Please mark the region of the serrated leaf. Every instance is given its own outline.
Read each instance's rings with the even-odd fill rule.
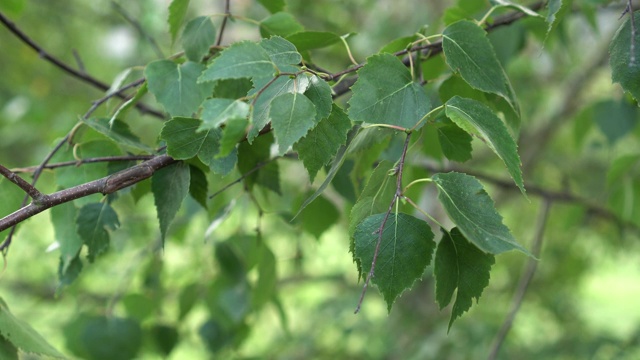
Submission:
[[[338,210],[334,204],[323,196],[320,196],[311,204],[305,208],[297,219],[302,225],[302,229],[312,235],[318,240],[320,239],[321,235],[339,220],[340,214]]]
[[[438,139],[444,155],[450,160],[460,162],[464,162],[471,159],[472,145],[472,137],[456,125],[445,125],[437,128]]]
[[[201,169],[196,166],[189,165],[190,174],[190,178],[189,193],[193,199],[201,205],[205,209],[207,209],[207,199],[208,183],[206,175]]]
[[[260,77],[272,77],[276,71],[276,66],[271,60],[267,52],[259,44],[249,41],[242,41],[233,44],[220,53],[200,76],[197,82],[208,82],[223,79],[230,79]]]
[[[83,240],[78,234],[76,230],[76,219],[78,215],[78,210],[72,202],[61,204],[52,208],[50,213],[56,240],[60,247],[60,252],[62,273],[64,273],[72,260],[77,256],[80,251],[83,244]]]
[[[508,171],[516,184],[520,189],[522,194],[526,196],[520,166],[521,162],[517,150],[517,146],[503,122],[485,105],[477,101],[471,99],[467,99],[456,96],[448,101],[445,105],[445,110],[447,117],[468,133],[479,136],[504,163]]]
[[[187,11],[188,10],[189,0],[172,0],[172,1],[169,7],[169,13],[168,17],[169,31],[171,35],[172,43],[175,42],[178,32],[181,26]]]
[[[309,78],[309,85],[307,89],[303,94],[310,99],[316,108],[317,113],[316,116],[316,122],[326,118],[331,114],[333,101],[331,92],[331,88],[328,83],[317,76],[314,75]]]
[[[370,123],[390,124],[409,129],[416,125],[430,109],[430,101],[422,86],[413,82],[410,72],[403,63],[394,56],[389,54],[380,54],[369,57],[365,66],[358,71],[358,79],[352,88],[353,95],[349,102],[349,117],[354,121]]]
[[[330,46],[341,41],[339,35],[330,32],[312,31],[299,31],[287,36],[286,39],[295,45],[299,52],[315,49],[318,49]]]
[[[302,57],[294,45],[290,42],[279,36],[273,36],[268,39],[264,39],[260,42],[260,46],[263,47],[268,54],[270,58],[278,67],[282,67],[285,65],[297,65],[302,61]]]
[[[117,214],[109,204],[105,203],[90,203],[80,208],[76,221],[78,234],[88,249],[87,257],[90,262],[94,261],[96,257],[106,252],[109,246],[110,239],[108,230],[116,230],[120,225]]]
[[[258,2],[264,6],[269,12],[274,13],[281,11],[283,11],[285,6],[285,0],[258,0]]]
[[[631,44],[632,38],[631,23],[628,15],[622,26],[618,29],[610,45],[610,64],[612,72],[612,79],[613,83],[619,83],[625,91],[630,93],[636,101],[640,101],[640,35],[636,34],[633,45]],[[635,23],[640,25],[640,12],[634,12]]]
[[[67,358],[59,352],[52,346],[38,333],[27,323],[22,320],[15,317],[10,311],[5,301],[0,296],[0,341],[6,341],[23,352],[61,359]],[[4,348],[6,351],[7,345],[3,344]],[[0,355],[3,355],[2,351],[0,351]],[[16,359],[18,358],[16,353]]]
[[[490,0],[491,5],[496,5],[499,7],[506,7],[515,9],[527,15],[534,17],[542,17],[541,15],[525,6],[506,0]]]
[[[186,55],[189,60],[197,63],[201,61],[204,56],[209,53],[209,47],[215,43],[216,39],[216,30],[214,25],[209,16],[202,16],[191,20],[186,25],[182,35],[182,44]]]
[[[297,152],[305,167],[309,173],[311,183],[320,169],[329,163],[336,154],[341,146],[345,144],[348,132],[351,127],[351,122],[345,113],[337,105],[333,105],[333,109],[329,117],[323,120],[295,145],[294,148]]]
[[[202,104],[203,108],[201,117],[203,121],[198,130],[200,131],[204,130],[213,129],[218,127],[231,119],[242,119],[247,118],[249,111],[249,105],[243,101],[237,100],[213,98],[207,100]]]
[[[221,135],[219,151],[215,158],[222,158],[228,156],[236,147],[238,143],[244,139],[249,123],[248,119],[244,118],[233,118],[227,122],[225,127],[222,131],[222,135]]]
[[[295,18],[292,14],[285,12],[278,12],[266,18],[260,22],[260,33],[263,38],[268,38],[275,35],[285,37],[291,34],[304,30],[304,28]]]
[[[473,177],[462,173],[451,172],[435,174],[432,178],[438,187],[438,198],[451,219],[457,226],[465,237],[485,253],[497,254],[514,249],[530,255],[528,251],[516,242],[509,230],[502,222],[502,218],[495,209],[493,201],[486,192],[480,182]]]
[[[146,67],[144,73],[148,83],[149,91],[155,96],[157,100],[171,116],[190,116],[197,111],[204,99],[211,95],[212,89],[212,84],[199,84],[197,81],[204,69],[203,65],[192,62],[187,62],[181,65],[168,60],[160,60],[149,63]]]
[[[270,108],[269,115],[276,140],[278,144],[279,155],[283,155],[289,148],[301,138],[306,135],[308,131],[316,125],[316,112],[315,105],[306,96],[296,93],[285,93],[273,99]]]
[[[596,103],[593,107],[593,114],[594,120],[598,128],[606,137],[610,144],[614,144],[618,140],[624,136],[632,132],[637,125],[639,112],[638,106],[633,105],[622,99],[621,101],[607,100]]]
[[[420,279],[431,259],[435,246],[434,235],[426,222],[404,213],[390,214],[382,232],[382,238],[374,271],[371,282],[377,286],[386,301],[389,313],[396,299],[403,291],[412,287],[416,280]],[[379,229],[385,215],[385,213],[369,216],[357,226],[355,234],[355,255],[362,265],[362,274],[365,278],[370,271],[374,254],[379,237]]]
[[[190,178],[190,173],[189,166],[181,161],[161,169],[155,172],[152,177],[152,190],[160,226],[161,236],[163,243],[170,225],[181,206],[182,202],[189,192]]]
[[[98,132],[104,135],[116,143],[120,145],[149,153],[155,152],[152,148],[140,142],[140,139],[134,134],[131,131],[128,124],[116,119],[110,124],[110,119],[102,118],[82,118],[82,122]]]
[[[484,289],[488,286],[491,266],[496,262],[493,255],[484,253],[465,238],[458,228],[453,228],[450,233],[442,228],[443,236],[437,247],[434,263],[434,274],[436,285],[436,300],[441,310],[449,304],[457,288],[457,292],[448,327],[449,330],[455,319],[459,317],[471,307],[474,298],[478,301]]]
[[[562,7],[563,3],[562,0],[549,0],[547,4],[548,11],[546,19],[549,24],[548,31],[550,31],[555,24],[556,20],[556,16]]]
[[[448,26],[443,33],[443,49],[448,66],[454,71],[459,73],[466,82],[474,88],[482,91],[496,94],[507,100],[516,113],[520,113],[519,106],[511,85],[502,67],[499,62],[491,44],[486,36],[486,32],[474,22],[462,20]]]

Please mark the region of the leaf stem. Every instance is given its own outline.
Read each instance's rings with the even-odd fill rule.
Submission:
[[[403,193],[407,191],[410,187],[416,184],[426,182],[432,182],[434,181],[430,178],[422,178],[413,181],[406,186],[405,187],[403,190]]]
[[[362,127],[362,129],[372,128],[377,127],[394,129],[395,130],[404,132],[408,132],[408,129],[399,126],[388,124],[370,124]]]
[[[482,26],[487,20],[492,13],[496,10],[498,6],[495,5],[491,7],[483,17],[482,19],[478,21],[478,25]]]
[[[429,118],[432,115],[440,111],[444,108],[445,105],[444,104],[435,108],[430,111],[419,120],[409,131],[409,132],[413,132],[420,124],[422,122]]]
[[[409,198],[403,195],[403,199],[405,200],[417,210],[426,217],[442,228],[446,228],[442,224],[429,214],[425,211],[420,208],[416,203]]]

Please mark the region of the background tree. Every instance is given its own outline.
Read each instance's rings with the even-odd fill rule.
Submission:
[[[36,356],[89,358],[206,358],[210,352],[223,357],[439,358],[496,357],[638,357],[640,314],[632,300],[640,291],[637,284],[638,192],[638,40],[632,2],[554,1],[522,4],[503,0],[411,3],[359,0],[347,4],[272,0],[210,3],[175,0],[165,9],[155,2],[51,4],[16,0],[0,4],[2,63],[0,222],[5,269],[0,280],[0,357]]]

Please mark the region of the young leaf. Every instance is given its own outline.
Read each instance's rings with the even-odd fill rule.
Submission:
[[[507,7],[515,9],[522,12],[527,15],[535,17],[542,17],[541,15],[525,6],[506,0],[490,0],[491,5],[496,5],[500,7]]]
[[[208,184],[206,174],[198,167],[193,165],[189,165],[190,177],[189,193],[193,199],[201,205],[205,209],[207,209],[207,198]]]
[[[172,0],[172,1],[169,7],[169,13],[168,17],[169,31],[171,35],[172,43],[175,42],[178,32],[186,14],[189,4],[189,0]]]
[[[304,27],[296,20],[294,16],[286,12],[278,12],[266,18],[260,22],[260,33],[263,38],[268,38],[275,35],[285,37],[291,34],[304,30]]]
[[[547,34],[547,37],[549,33],[556,24],[557,16],[559,12],[563,6],[563,1],[561,0],[549,0],[547,4],[548,11],[546,19],[548,24],[549,24]]]
[[[203,121],[198,130],[200,131],[217,128],[231,119],[242,119],[247,118],[249,111],[249,105],[243,101],[237,100],[213,98],[207,100],[202,104],[203,108],[201,117]]]
[[[80,338],[89,354],[89,359],[131,359],[135,358],[142,344],[142,331],[138,322],[132,319],[115,317],[96,316],[89,318],[81,332]]]
[[[115,230],[120,224],[117,215],[111,206],[105,202],[101,203],[91,203],[84,206],[79,210],[76,221],[78,234],[88,249],[88,258],[90,262],[94,261],[96,257],[107,251],[110,242],[108,230]]]
[[[201,16],[189,21],[185,27],[182,37],[182,44],[186,55],[189,60],[197,63],[201,61],[204,56],[209,53],[209,47],[215,43],[216,39],[216,30],[209,16]]]
[[[294,44],[298,51],[305,51],[322,48],[332,45],[341,41],[339,35],[330,32],[308,31],[300,31],[287,36],[287,40]]]
[[[171,116],[190,116],[197,111],[200,105],[206,97],[210,96],[212,89],[212,84],[198,84],[197,80],[204,69],[203,65],[192,62],[187,62],[181,65],[168,60],[158,60],[148,64],[144,71],[148,84],[149,91],[155,96],[157,100]]]
[[[219,54],[201,75],[197,82],[208,82],[223,79],[230,79],[260,77],[272,77],[275,73],[276,69],[275,65],[271,60],[267,52],[259,44],[249,41],[241,41],[230,46]]]
[[[496,262],[493,255],[484,253],[467,240],[458,228],[453,228],[450,233],[442,228],[443,236],[437,247],[434,263],[434,274],[436,285],[436,301],[441,309],[448,305],[453,297],[453,293],[457,288],[457,295],[453,306],[448,328],[450,329],[453,321],[471,307],[473,298],[478,301],[484,288],[488,286],[491,266]]]
[[[274,13],[281,11],[283,11],[285,6],[285,0],[258,0],[258,2],[264,6],[269,12]]]
[[[449,125],[445,125],[437,128],[438,139],[444,155],[450,160],[460,162],[464,162],[471,159],[472,145],[472,137],[459,127],[455,125],[451,124]]]
[[[155,172],[152,177],[152,191],[154,196],[158,219],[160,224],[161,236],[163,243],[166,236],[168,228],[181,206],[182,202],[189,192],[190,178],[190,174],[189,165],[182,162],[178,162],[161,169]]]
[[[83,240],[78,234],[76,230],[76,219],[78,215],[78,210],[72,202],[68,202],[51,208],[51,220],[54,228],[56,240],[60,246],[60,254],[61,262],[60,264],[63,274],[71,262],[79,253],[83,244]]]
[[[302,57],[294,45],[290,42],[279,36],[273,36],[268,39],[264,39],[260,42],[260,46],[267,52],[271,60],[279,67],[284,67],[287,65],[297,65],[302,61]]]
[[[406,289],[411,288],[415,281],[420,279],[426,267],[431,261],[432,253],[435,247],[434,236],[429,225],[424,221],[403,213],[390,214],[382,232],[382,238],[376,262],[375,273],[371,280],[378,287],[384,298],[389,312],[397,297]],[[379,235],[378,230],[386,214],[382,213],[370,216],[357,226],[355,234],[355,256],[359,259],[362,266],[362,276],[365,277],[370,271],[375,250]]]
[[[282,155],[295,143],[301,138],[306,135],[308,131],[316,125],[316,110],[314,104],[307,97],[302,94],[294,93],[285,93],[273,99],[270,108],[269,115],[274,133],[276,139],[279,147],[279,154]]]
[[[526,197],[520,165],[521,163],[517,150],[517,146],[503,122],[485,105],[477,101],[454,96],[445,105],[446,115],[457,125],[465,131],[480,137],[503,162],[514,181]]]
[[[59,352],[52,346],[38,333],[27,323],[22,320],[17,318],[12,314],[5,301],[0,296],[0,341],[6,341],[15,347],[25,353],[61,359],[67,358]],[[1,348],[6,344],[0,344]],[[0,355],[3,355],[2,349]],[[18,359],[17,354],[16,352],[16,359]]]
[[[329,117],[323,120],[295,145],[294,147],[308,172],[312,183],[317,173],[321,168],[329,163],[342,145],[344,145],[347,139],[347,133],[351,127],[351,122],[345,113],[337,105],[333,105],[333,109]]]
[[[119,145],[142,151],[149,153],[153,153],[154,149],[140,142],[140,139],[134,134],[131,131],[128,124],[116,119],[110,123],[109,119],[103,118],[91,118],[87,119],[83,118],[82,121],[88,126],[112,140]]]
[[[413,128],[430,109],[429,99],[422,86],[413,82],[410,72],[403,63],[391,54],[380,54],[369,57],[365,66],[358,71],[358,79],[352,88],[353,95],[349,102],[349,117],[354,121],[375,124],[379,123],[395,125],[405,128]]]
[[[247,118],[233,118],[228,120],[225,127],[222,131],[222,134],[219,143],[220,143],[219,152],[215,156],[216,159],[227,157],[236,147],[239,142],[245,137],[246,132],[249,122]]]
[[[438,187],[438,198],[451,219],[455,223],[466,238],[485,253],[497,254],[515,249],[529,255],[528,251],[516,242],[509,230],[502,222],[502,217],[497,213],[493,202],[480,183],[474,177],[461,173],[451,172],[435,174],[432,178]]]
[[[454,71],[459,73],[466,82],[474,88],[485,92],[494,93],[504,98],[519,115],[519,106],[513,90],[505,73],[497,58],[493,48],[486,36],[486,32],[474,22],[463,20],[448,26],[443,33],[443,49],[448,66]]]
[[[637,30],[632,44],[632,33],[630,20],[627,15],[627,19],[624,23],[617,31],[610,45],[610,62],[612,73],[612,79],[613,83],[620,83],[623,89],[631,94],[636,101],[640,101],[640,36]],[[635,23],[640,25],[640,12],[634,12]]]

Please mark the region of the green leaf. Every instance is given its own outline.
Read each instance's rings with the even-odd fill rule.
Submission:
[[[547,34],[551,31],[552,27],[556,24],[556,16],[562,7],[564,1],[560,0],[549,0],[547,4],[548,11],[546,19],[549,25]]]
[[[396,39],[390,42],[381,48],[377,53],[387,53],[392,54],[399,51],[407,49],[408,46],[419,38],[415,35],[410,35],[412,36],[407,36]]]
[[[436,285],[436,301],[441,309],[448,305],[453,297],[453,293],[457,289],[456,299],[453,306],[448,328],[450,329],[455,319],[459,317],[471,307],[474,298],[478,301],[484,288],[488,286],[491,266],[496,262],[493,255],[484,253],[466,239],[458,228],[453,228],[450,233],[442,228],[443,236],[437,247],[434,263],[434,274]]]
[[[220,139],[220,145],[218,154],[216,154],[215,158],[223,158],[228,156],[245,137],[249,122],[247,118],[233,118],[227,122]]]
[[[219,80],[214,83],[215,85],[213,91],[213,97],[216,98],[237,99],[246,96],[253,86],[253,84],[251,80],[247,78],[242,78],[238,79],[231,79]]]
[[[445,105],[446,114],[454,123],[467,132],[474,135],[479,136],[504,163],[514,181],[526,197],[520,166],[521,162],[517,150],[517,146],[503,122],[485,105],[477,101],[471,99],[467,99],[456,96],[448,101]]]
[[[190,180],[190,173],[189,166],[181,161],[161,169],[155,172],[152,177],[152,191],[154,196],[160,227],[162,240],[164,243],[168,228],[181,206],[182,202],[187,195],[189,190]]]
[[[471,146],[472,137],[463,130],[457,126],[452,124],[453,125],[445,125],[437,128],[438,138],[440,144],[444,155],[450,160],[460,162],[464,162],[471,159],[472,145]]]
[[[633,177],[634,172],[632,170],[636,164],[640,163],[640,154],[631,154],[627,155],[624,155],[617,158],[612,162],[607,175],[607,185],[610,187],[625,177]]]
[[[411,74],[404,64],[394,56],[389,54],[380,54],[369,57],[365,66],[358,71],[358,79],[352,88],[353,95],[349,102],[349,116],[353,121],[364,122],[372,124],[389,124],[412,129],[430,109],[430,101],[422,86],[413,82]]]
[[[285,6],[285,0],[258,0],[258,2],[264,6],[269,12],[274,13],[281,11],[283,11]]]
[[[374,275],[371,279],[372,283],[377,285],[385,300],[389,312],[396,299],[404,290],[412,287],[416,280],[420,279],[431,259],[435,246],[434,235],[426,222],[404,213],[390,214],[382,232],[382,238],[374,271]],[[374,254],[379,237],[379,230],[385,214],[383,213],[370,216],[357,226],[355,234],[355,255],[362,265],[362,278],[366,277],[370,271]]]
[[[465,237],[485,253],[497,254],[515,249],[529,255],[528,251],[516,242],[509,230],[502,222],[502,217],[497,213],[493,202],[480,183],[474,177],[461,173],[452,172],[435,174],[432,178],[437,185],[439,194],[438,198],[451,219],[458,227]]]
[[[76,219],[78,215],[78,210],[72,202],[68,202],[54,207],[50,210],[51,219],[54,229],[56,240],[60,246],[60,250],[62,273],[64,273],[71,262],[79,253],[83,244],[83,241],[76,231]]]
[[[319,240],[322,234],[326,231],[339,220],[340,214],[338,210],[332,202],[328,200],[323,196],[319,196],[313,203],[308,205],[301,213],[298,219],[302,225],[302,229],[312,235]]]
[[[189,165],[190,174],[190,178],[189,193],[192,197],[195,200],[205,209],[207,209],[207,198],[208,184],[206,174],[198,167],[193,165]]]
[[[176,327],[172,326],[159,324],[155,324],[151,329],[150,332],[158,349],[167,357],[170,354],[177,344],[179,340],[179,333]]]
[[[74,282],[77,279],[83,268],[83,264],[80,258],[80,252],[74,258],[69,261],[67,261],[61,257],[60,260],[58,270],[58,276],[59,282],[56,294],[65,286],[67,286]]]
[[[640,35],[636,34],[632,47],[631,24],[628,15],[625,22],[617,31],[610,45],[610,64],[612,72],[612,79],[613,83],[620,83],[623,89],[631,94],[636,101],[640,101]],[[635,23],[640,25],[640,12],[635,11],[634,15]]]
[[[459,73],[466,82],[474,88],[482,91],[496,94],[504,98],[519,115],[519,106],[511,85],[504,71],[497,58],[493,48],[486,36],[486,32],[474,22],[463,20],[448,26],[443,33],[443,49],[448,66],[454,71]]]
[[[91,263],[96,259],[96,257],[104,253],[108,250],[110,240],[108,230],[116,230],[120,225],[117,214],[109,204],[105,203],[91,203],[82,207],[79,211],[76,221],[78,234],[82,239],[88,250],[88,258]]]
[[[18,348],[13,345],[10,341],[1,336],[0,337],[0,358],[7,360],[20,360]]]
[[[263,38],[268,38],[275,35],[285,37],[294,33],[305,30],[304,28],[295,18],[292,14],[285,12],[278,12],[266,18],[260,22],[260,33]]]
[[[351,128],[351,122],[345,113],[337,105],[333,105],[333,109],[330,116],[322,121],[294,146],[294,150],[298,152],[299,157],[309,173],[310,181],[313,182],[318,171],[323,167],[328,164],[338,151],[340,147],[346,143],[348,130]]]
[[[218,127],[231,119],[242,119],[247,118],[249,111],[249,105],[243,101],[237,100],[213,98],[207,100],[202,104],[203,108],[201,117],[203,121],[198,130],[204,130],[213,129]]]
[[[10,311],[4,300],[0,296],[0,342],[8,342],[16,348],[21,350],[22,352],[62,359],[67,358],[59,352],[51,345],[27,323],[15,317]],[[8,344],[4,343],[0,346],[0,355],[7,353],[7,349],[11,347]]]
[[[208,82],[223,79],[230,79],[260,77],[273,77],[276,71],[276,66],[271,60],[266,50],[257,43],[249,41],[242,41],[233,44],[223,51],[213,61],[202,74],[197,82]]]
[[[82,118],[82,122],[84,123],[96,131],[104,135],[119,145],[120,145],[134,149],[144,151],[148,153],[153,153],[154,149],[140,142],[140,139],[134,134],[131,131],[128,124],[116,119],[111,123],[110,119],[102,118],[90,118],[88,119]]]
[[[209,53],[209,47],[215,43],[216,39],[216,30],[209,16],[202,16],[191,20],[186,25],[182,35],[182,44],[186,55],[189,60],[197,63],[201,61],[205,55]]]
[[[263,241],[262,246],[259,246],[260,252],[260,256],[257,269],[258,273],[258,278],[252,292],[252,299],[251,299],[253,307],[260,308],[274,297],[277,292],[277,280],[276,257]]]
[[[179,313],[178,320],[182,321],[195,305],[199,299],[201,294],[201,290],[198,283],[193,283],[184,287],[181,291],[178,297],[179,309]]]
[[[314,104],[306,96],[296,93],[285,93],[273,99],[270,108],[269,114],[274,134],[278,144],[279,151],[279,155],[283,155],[289,148],[301,138],[306,135],[308,131],[316,125],[316,110]]]
[[[204,99],[211,95],[212,89],[212,84],[198,84],[197,81],[204,69],[203,65],[192,62],[187,62],[181,65],[168,60],[158,60],[148,64],[144,71],[148,84],[149,91],[155,96],[157,100],[171,116],[190,116],[197,111]]]
[[[303,94],[310,99],[316,108],[317,112],[316,117],[316,122],[326,118],[331,114],[332,110],[333,101],[331,93],[331,88],[328,83],[317,76],[314,75],[309,78],[309,86]]]
[[[260,46],[265,49],[272,61],[279,67],[283,67],[287,65],[297,65],[302,61],[302,57],[294,45],[290,42],[279,36],[273,36],[268,39],[264,39],[260,42]]]
[[[90,359],[102,360],[113,359],[134,359],[142,345],[142,331],[139,324],[135,320],[127,318],[109,317],[100,316],[88,318],[81,333],[81,339],[89,355]]]
[[[623,99],[620,101],[609,100],[600,102],[594,105],[593,114],[595,123],[603,134],[606,136],[610,144],[614,144],[617,140],[630,133],[637,126],[639,113],[638,106],[632,105]]]
[[[291,34],[286,37],[287,40],[294,44],[298,51],[302,52],[305,51],[327,47],[341,41],[340,36],[334,33],[329,32],[311,31],[301,31]]]
[[[273,141],[273,136],[271,132],[259,137],[251,144],[244,142],[239,145],[238,150],[238,169],[242,175],[246,175],[244,181],[248,189],[252,189],[253,185],[257,184],[275,192],[280,195],[279,169],[277,161],[273,161],[255,171],[255,168],[262,165],[270,160],[270,148]]]
[[[175,42],[178,32],[186,14],[188,9],[189,0],[172,0],[172,1],[169,7],[169,13],[168,17],[169,31],[171,35],[172,43]]]
[[[524,13],[530,16],[543,18],[542,17],[541,15],[525,6],[506,0],[490,0],[490,3],[495,6],[500,7],[505,7],[512,8]]]

